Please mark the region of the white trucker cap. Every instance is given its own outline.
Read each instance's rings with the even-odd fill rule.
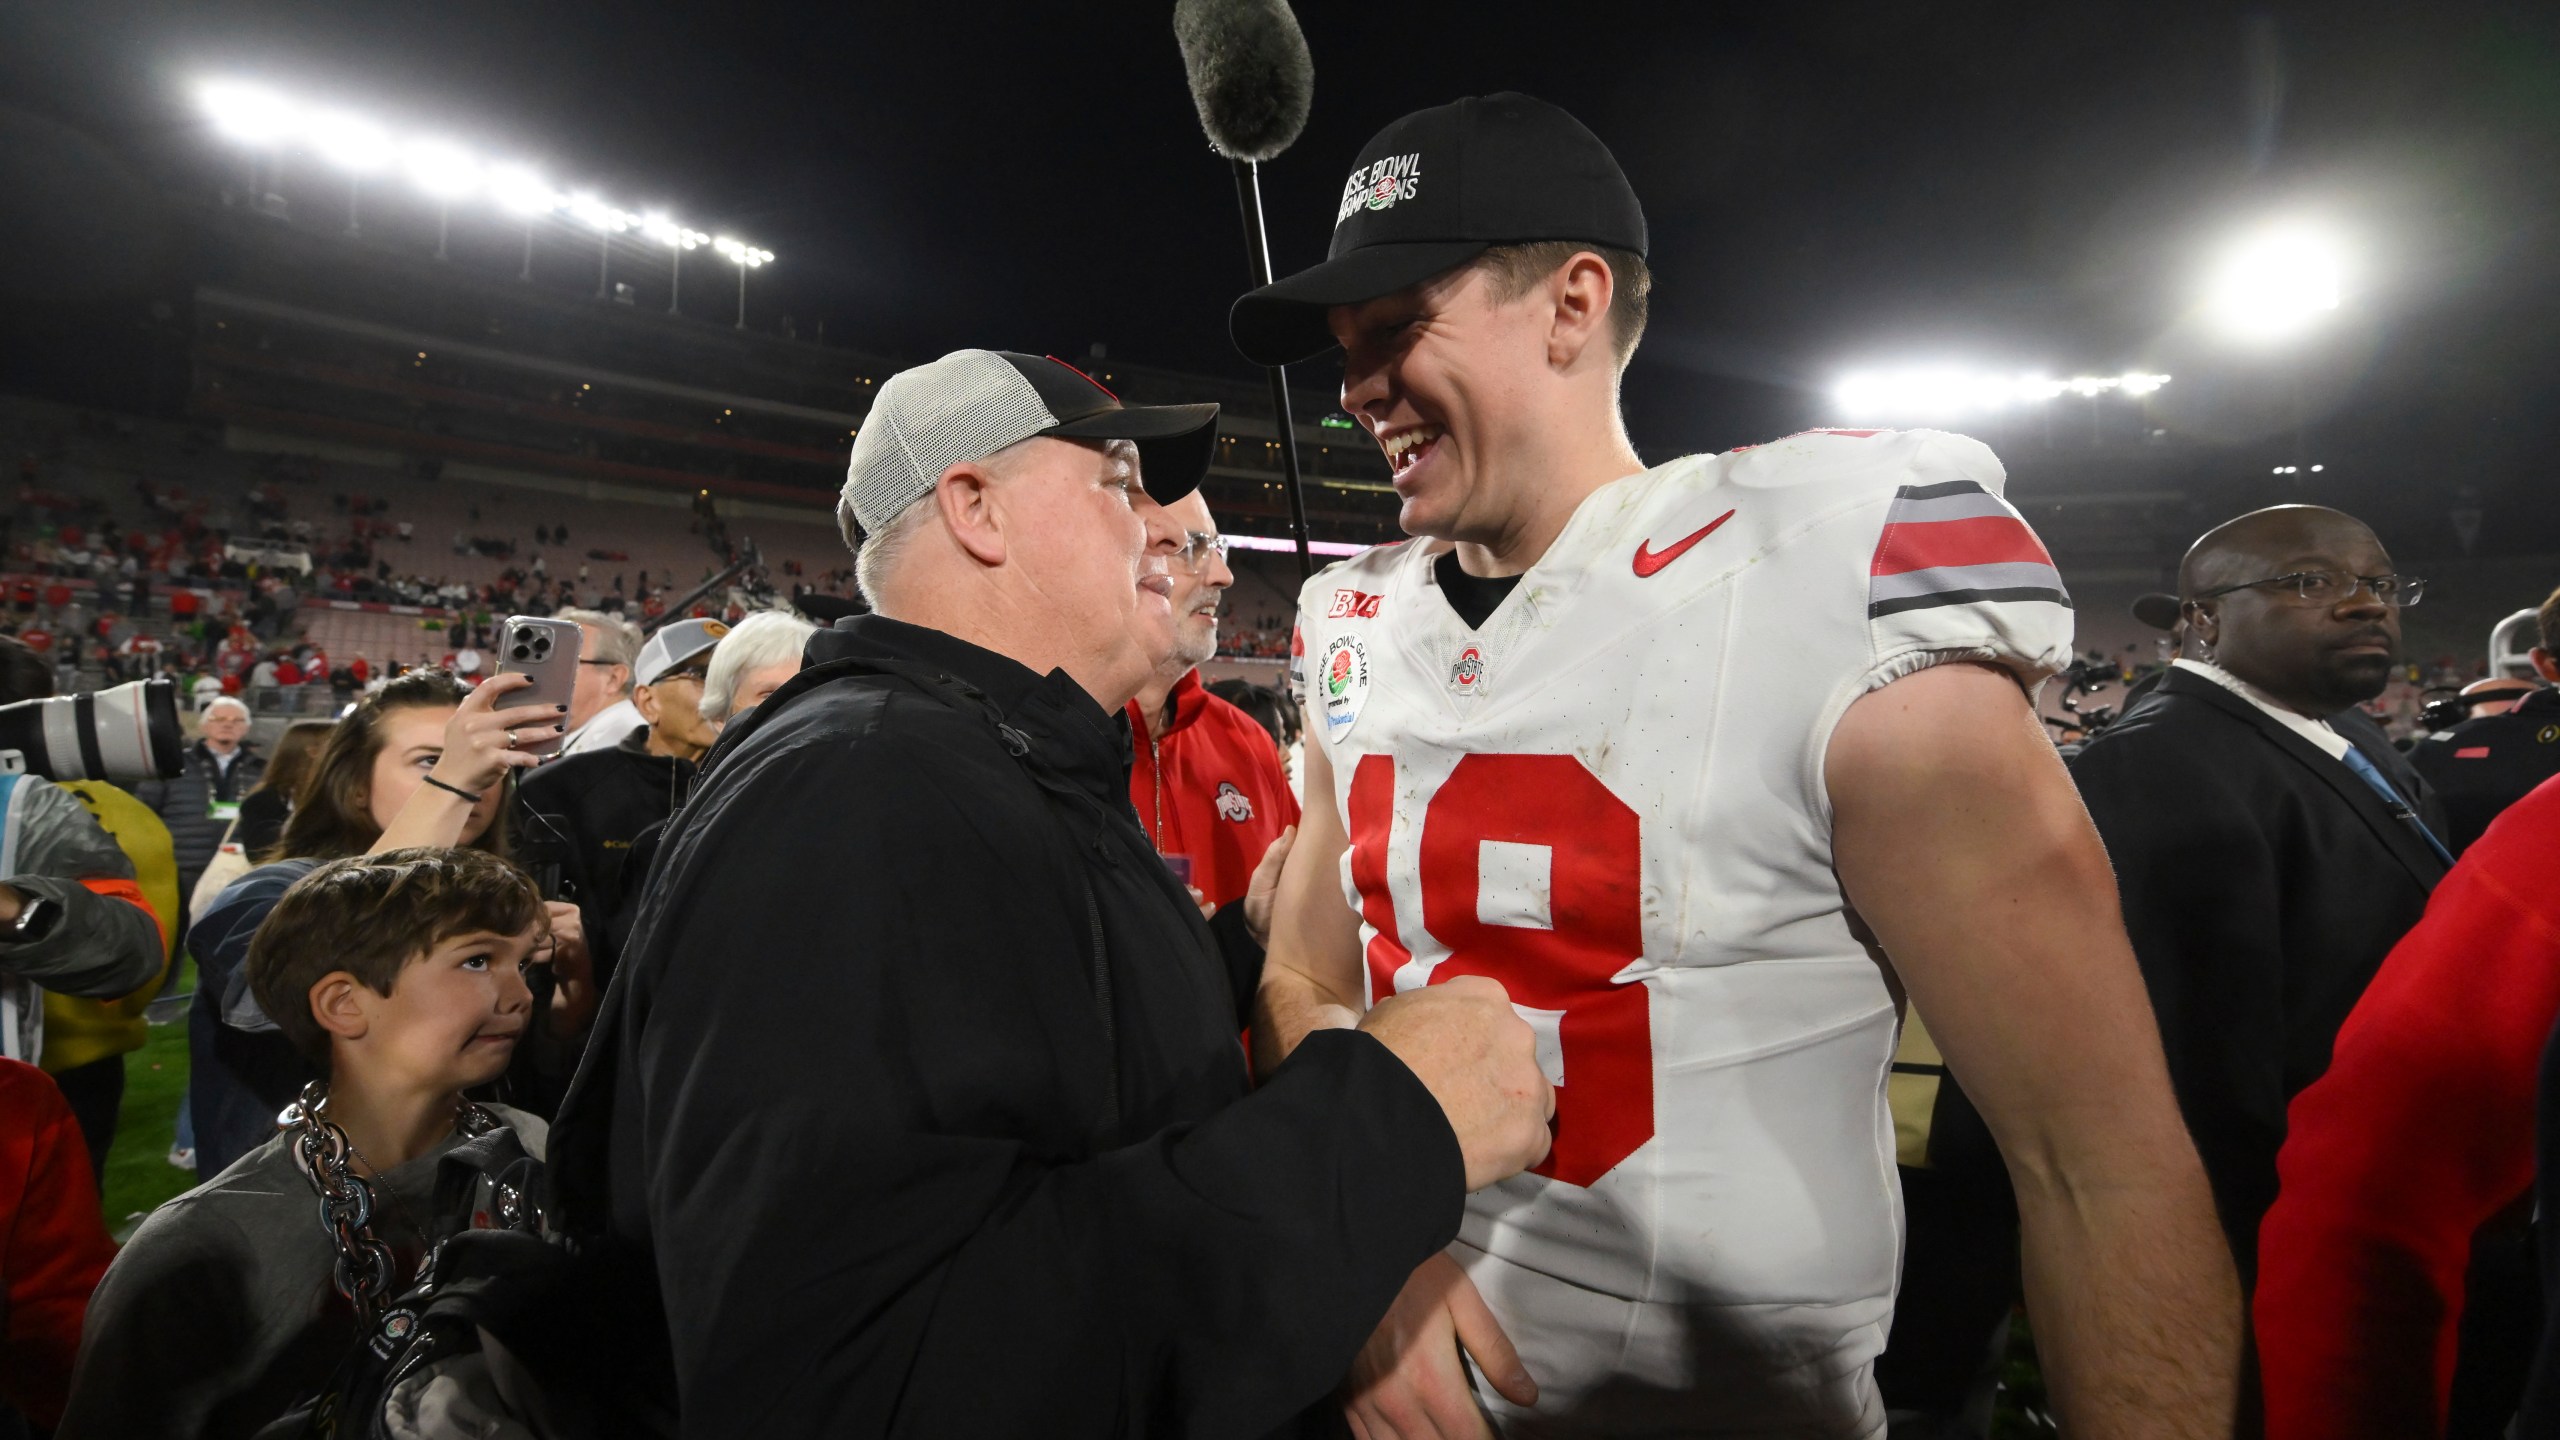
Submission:
[[[909,505],[929,494],[949,466],[986,457],[1033,436],[1130,440],[1138,449],[1141,484],[1157,503],[1170,503],[1192,493],[1205,474],[1216,438],[1216,403],[1132,407],[1063,360],[967,348],[897,374],[881,387],[852,448],[842,499],[865,534],[876,533]]]

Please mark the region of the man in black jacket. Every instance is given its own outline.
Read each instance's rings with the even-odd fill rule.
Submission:
[[[227,695],[208,702],[200,716],[198,740],[185,750],[181,772],[174,778],[146,781],[134,787],[134,794],[157,813],[169,829],[178,873],[178,894],[184,906],[238,814],[241,798],[257,785],[267,763],[247,738],[252,723],[247,705]]]
[[[620,926],[635,875],[626,867],[634,844],[646,829],[669,819],[691,791],[698,762],[717,735],[697,706],[710,659],[728,628],[715,620],[685,619],[668,624],[652,636],[636,658],[633,701],[646,723],[613,745],[568,756],[527,774],[519,786],[517,832],[527,862],[537,870],[559,869],[557,897],[576,902],[598,985],[608,982],[619,955]]]
[[[2502,713],[2471,719],[2415,747],[2408,758],[2437,787],[2449,816],[2447,843],[2460,856],[2508,806],[2560,771],[2560,590],[2556,590],[2537,608],[2538,643],[2529,658],[2543,684]]]
[[[2119,876],[2125,920],[2153,998],[2179,1099],[2211,1181],[2245,1287],[2254,1277],[2258,1225],[2274,1198],[2288,1102],[2326,1069],[2336,1031],[2391,947],[2415,922],[2450,863],[2406,767],[2380,761],[2334,718],[2382,690],[2399,644],[2399,608],[2416,600],[2420,582],[2396,575],[2376,536],[2354,518],[2318,506],[2282,506],[2245,515],[2209,532],[2189,551],[2181,570],[2181,603],[2194,642],[2152,693],[2090,743],[2071,768]]]
[[[1339,1019],[1252,1088],[1238,1039],[1258,977],[1228,972],[1187,894],[1150,846],[1126,800],[1127,733],[1114,716],[1172,647],[1166,539],[1150,546],[1149,512],[1197,485],[1214,436],[1214,406],[1127,408],[1061,363],[964,350],[883,385],[855,447],[841,514],[876,611],[812,638],[805,670],[725,734],[652,869],[634,933],[551,1148],[568,1220],[654,1257],[686,1436],[1253,1436],[1302,1433],[1412,1269],[1454,1237],[1463,1194],[1537,1162],[1552,1104],[1528,1032],[1494,982],[1462,981]]]

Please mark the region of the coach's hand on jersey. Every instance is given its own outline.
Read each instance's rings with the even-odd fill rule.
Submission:
[[[1441,1106],[1462,1148],[1468,1191],[1479,1190],[1539,1163],[1548,1152],[1554,1093],[1537,1061],[1535,1035],[1509,1004],[1504,986],[1488,977],[1464,976],[1386,999],[1372,1008],[1358,1026],[1381,1041],[1420,1078]]]

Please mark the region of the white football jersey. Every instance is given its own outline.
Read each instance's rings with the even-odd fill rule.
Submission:
[[[2003,471],[1983,444],[1939,432],[1816,431],[1729,454],[1679,459],[1595,491],[1481,629],[1470,629],[1437,590],[1434,544],[1408,540],[1327,568],[1303,589],[1295,670],[1350,838],[1344,886],[1360,916],[1372,998],[1467,973],[1498,978],[1534,1029],[1557,1099],[1553,1152],[1537,1169],[1470,1198],[1459,1250],[1543,1387],[1536,1416],[1512,1415],[1514,1432],[1881,1434],[1869,1365],[1883,1344],[1899,1270],[1900,1211],[1885,1085],[1897,1018],[1883,975],[1853,934],[1833,865],[1823,756],[1837,720],[1866,691],[1941,660],[1986,659],[2034,686],[2070,660],[2070,605],[2049,556],[2001,494]]]

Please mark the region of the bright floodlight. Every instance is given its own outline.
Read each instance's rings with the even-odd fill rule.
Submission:
[[[2263,230],[2241,241],[2226,255],[2208,290],[2208,305],[2217,320],[2233,334],[2250,339],[2279,339],[2297,333],[2342,302],[2347,266],[2344,248],[2335,236],[2307,223],[2290,223]]]
[[[200,92],[200,100],[218,130],[227,137],[247,144],[272,144],[284,138],[294,127],[297,117],[292,105],[274,92],[252,84],[223,82],[205,85]]]
[[[414,143],[407,148],[404,158],[408,175],[419,187],[440,200],[451,200],[472,193],[483,184],[482,168],[474,156],[447,142],[429,140]]]
[[[679,224],[663,212],[650,212],[640,217],[639,228],[646,237],[671,248],[690,249],[696,248],[710,238],[706,235]]]
[[[520,164],[495,167],[487,173],[489,195],[503,209],[520,216],[537,216],[558,208],[564,201],[538,174]]]
[[[775,259],[774,253],[724,236],[716,238],[712,243],[717,252],[744,268],[756,268]]]
[[[607,204],[591,193],[579,192],[569,196],[566,207],[573,218],[603,233],[618,233],[633,228],[636,217]]]
[[[304,128],[304,138],[327,162],[352,173],[365,174],[379,170],[390,161],[395,147],[388,133],[375,124],[350,114],[323,112],[308,116]]]
[[[2039,375],[2012,376],[1945,366],[1854,373],[1841,380],[1833,395],[1843,413],[1853,419],[1953,419],[2001,410],[2022,403],[2052,400],[2066,394],[2092,399],[2110,392],[2133,397],[2148,395],[2171,381],[2169,375],[2134,373],[2112,376],[2080,376],[2058,380]]]

